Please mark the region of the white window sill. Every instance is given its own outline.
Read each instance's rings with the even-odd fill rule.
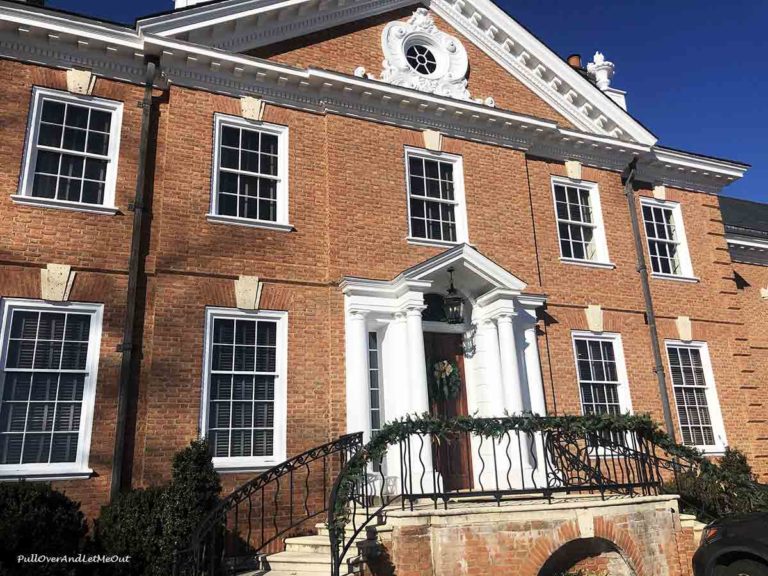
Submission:
[[[697,277],[679,275],[667,274],[652,272],[651,276],[658,279],[675,281],[687,283],[697,283],[701,280]]]
[[[92,213],[111,215],[117,214],[119,210],[114,206],[106,206],[91,204],[86,204],[55,199],[42,198],[18,194],[11,196],[12,201],[18,204],[31,206]]]
[[[266,221],[254,220],[243,218],[219,215],[209,213],[205,216],[210,223],[234,225],[255,228],[259,228],[287,232],[292,232],[296,230],[291,224]]]
[[[690,446],[698,450],[707,456],[721,456],[725,455],[726,447],[717,445],[715,446]]]
[[[24,470],[22,467],[5,470],[0,469],[0,482],[19,481],[46,481],[87,479],[93,476],[93,470],[88,468],[84,469],[77,469],[47,470],[40,468],[33,470]]]
[[[578,259],[561,257],[560,261],[565,264],[582,266],[595,268],[606,269],[616,269],[616,264],[609,262],[604,262]]]
[[[472,245],[467,242],[457,241],[453,242],[447,241],[420,238],[408,236],[406,239],[409,244],[424,246],[439,247],[454,247],[463,244]]]
[[[235,458],[231,459],[225,458],[212,458],[214,469],[219,473],[260,473],[266,471],[275,466],[285,461],[285,458],[280,459],[276,458],[268,461],[263,460],[247,462],[247,459]]]

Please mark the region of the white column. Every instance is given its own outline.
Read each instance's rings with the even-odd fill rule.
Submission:
[[[521,378],[513,323],[514,313],[501,314],[497,319],[503,378],[505,403],[506,410],[511,414],[521,414],[525,409],[523,389],[523,383]],[[527,434],[520,434],[521,449],[519,451],[523,469],[518,473],[512,472],[509,482],[522,488],[527,487],[530,480],[530,474],[532,467],[532,458],[529,446],[535,437]]]
[[[368,386],[367,337],[366,313],[361,311],[349,311],[347,315],[345,351],[346,355],[346,416],[348,433],[364,431],[366,440],[370,438],[370,402]]]
[[[390,421],[405,417],[410,412],[410,395],[409,376],[410,372],[407,359],[409,354],[408,345],[408,334],[405,313],[397,312],[385,330],[385,334],[382,344],[382,362],[383,394],[385,401],[385,420]]]
[[[525,357],[526,372],[532,412],[538,415],[547,415],[543,384],[536,333],[537,327],[535,323],[525,328],[525,340],[526,344]]]
[[[504,393],[502,379],[503,378],[499,344],[499,334],[495,322],[490,319],[484,319],[480,326],[482,341],[482,356],[483,376],[482,381],[483,387],[482,396],[483,406],[480,411],[481,415],[488,417],[503,416],[504,408]]]
[[[519,370],[519,366],[513,326],[513,315],[509,314],[500,315],[497,319],[501,365],[502,369],[502,379],[504,388],[505,408],[511,414],[518,414],[524,411],[524,398]]]
[[[414,307],[407,310],[406,317],[408,341],[408,356],[410,399],[409,413],[420,415],[429,411],[429,405],[426,370],[426,363],[422,319],[422,307]]]
[[[409,375],[408,382],[410,389],[410,408],[407,413],[419,415],[429,412],[429,403],[422,319],[423,306],[414,306],[407,309],[406,318],[408,341],[408,369]],[[417,436],[411,438],[410,442],[411,446],[410,469],[412,475],[408,481],[406,489],[415,494],[434,492],[435,479],[432,457],[432,441],[429,435]],[[391,451],[398,447],[390,447]]]

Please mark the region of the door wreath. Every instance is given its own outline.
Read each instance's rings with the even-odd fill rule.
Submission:
[[[455,361],[443,360],[433,363],[429,380],[429,391],[430,401],[439,402],[455,399],[459,393],[461,385],[461,380],[457,363]]]

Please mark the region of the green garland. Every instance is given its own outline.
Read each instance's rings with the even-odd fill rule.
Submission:
[[[366,474],[369,463],[381,461],[389,447],[414,435],[431,435],[441,439],[457,433],[464,432],[488,438],[499,438],[512,431],[518,431],[528,433],[554,431],[575,433],[582,436],[611,432],[635,432],[642,438],[655,444],[670,457],[683,459],[702,472],[711,472],[718,467],[708,461],[697,449],[675,443],[647,414],[633,415],[593,414],[589,415],[539,416],[530,413],[496,418],[477,418],[470,416],[459,416],[447,420],[427,414],[409,416],[390,422],[381,429],[370,442],[360,449],[348,462],[339,477],[333,512],[333,521],[329,527],[339,541],[343,540],[344,528],[349,520],[348,503],[356,481]]]

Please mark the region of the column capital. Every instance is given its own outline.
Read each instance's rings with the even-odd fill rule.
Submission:
[[[349,318],[353,320],[364,320],[368,316],[369,312],[368,310],[360,309],[348,309]]]
[[[408,305],[405,310],[405,314],[407,317],[422,316],[422,312],[426,309],[426,305]]]
[[[504,311],[495,316],[495,318],[498,324],[510,324],[513,322],[513,318],[518,315],[516,312]]]

